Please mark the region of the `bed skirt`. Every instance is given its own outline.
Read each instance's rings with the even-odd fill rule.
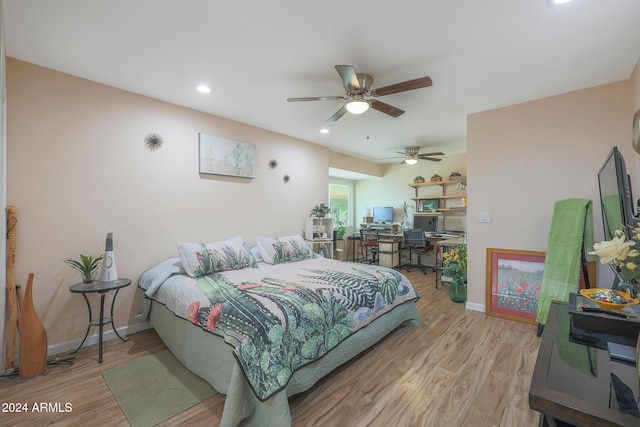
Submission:
[[[320,359],[296,371],[291,378],[286,388],[263,402],[257,398],[243,374],[232,353],[234,349],[222,339],[176,316],[162,304],[153,302],[148,314],[148,319],[164,343],[178,360],[191,371],[206,380],[218,392],[227,395],[220,425],[224,427],[247,426],[270,426],[279,427],[292,425],[287,397],[308,390],[319,380],[330,372],[382,339],[403,323],[414,326],[420,324],[415,302],[407,302],[397,307],[346,339]]]

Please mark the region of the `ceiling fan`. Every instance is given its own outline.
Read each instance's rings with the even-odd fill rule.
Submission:
[[[287,98],[287,102],[310,101],[345,100],[343,106],[330,117],[327,121],[332,122],[336,121],[348,112],[355,114],[361,114],[371,108],[396,118],[405,112],[405,111],[388,104],[368,97],[378,97],[387,95],[431,86],[432,82],[431,78],[427,76],[375,89],[370,89],[374,79],[371,75],[363,73],[356,73],[354,67],[350,65],[334,65],[342,80],[346,95],[342,96],[332,96]]]
[[[425,153],[419,154],[420,147],[416,146],[408,146],[410,147],[405,147],[404,152],[396,152],[404,155],[401,157],[392,157],[381,159],[379,160],[399,158],[404,158],[401,162],[401,164],[407,164],[411,165],[415,164],[420,160],[425,160],[437,162],[441,161],[443,159],[433,157],[431,156],[442,155],[445,153],[441,152],[437,152]]]

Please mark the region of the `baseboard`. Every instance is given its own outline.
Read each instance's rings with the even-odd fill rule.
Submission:
[[[486,312],[486,305],[482,304],[481,304],[466,302],[465,307],[466,309],[475,311]]]
[[[79,346],[82,341],[82,338],[76,340],[59,343],[48,346],[47,351],[48,355],[58,355],[74,351]],[[151,326],[148,322],[144,322],[117,328],[118,334],[124,338],[129,335],[151,328]],[[97,332],[88,336],[83,345],[83,348],[89,346],[98,344],[99,333]],[[115,333],[111,328],[108,331],[104,330],[103,341],[107,341],[113,339],[117,339],[119,340]]]

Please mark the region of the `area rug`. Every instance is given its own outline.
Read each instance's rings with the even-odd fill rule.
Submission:
[[[103,376],[112,393],[132,427],[149,427],[154,426],[182,412],[216,393],[214,389],[204,380],[187,370],[167,349],[142,358],[130,363],[104,371]]]

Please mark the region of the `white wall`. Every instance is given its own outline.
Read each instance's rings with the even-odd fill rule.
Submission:
[[[24,284],[29,272],[35,272],[34,289],[35,308],[46,328],[50,346],[82,338],[86,328],[87,314],[83,298],[69,293],[69,286],[79,281],[80,275],[62,262],[65,258],[78,258],[80,253],[97,255],[103,252],[106,233],[113,230],[117,270],[120,276],[131,278],[134,284],[119,293],[115,315],[116,326],[137,325],[133,317],[138,311],[141,292],[135,286],[141,274],[156,263],[177,255],[176,241],[211,242],[241,234],[251,246],[256,235],[277,236],[302,232],[305,219],[315,203],[327,200],[329,152],[326,148],[235,122],[130,93],[8,58],[8,166],[7,203],[16,205],[18,221],[15,282]],[[257,177],[253,179],[198,174],[198,131],[254,144],[257,148]],[[160,133],[165,143],[157,152],[148,151],[143,144],[145,135],[152,132]],[[267,165],[272,158],[278,161],[278,167],[272,170]],[[285,174],[291,177],[287,184],[282,180]]]

